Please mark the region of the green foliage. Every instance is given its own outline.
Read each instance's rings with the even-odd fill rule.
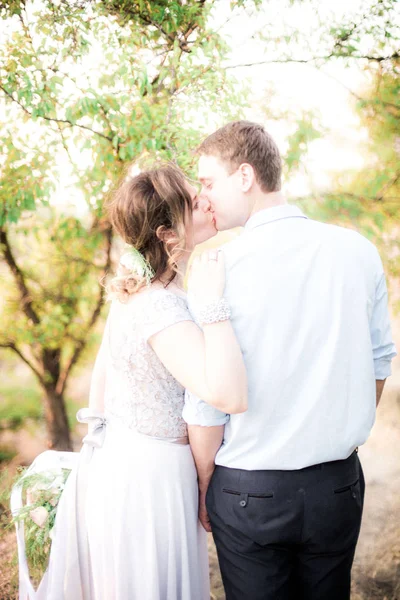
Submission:
[[[398,24],[398,0],[372,0],[360,6],[356,15],[349,12],[348,16],[340,23],[333,22],[328,31],[328,35],[334,42],[332,52],[334,56],[347,58],[364,56],[371,60],[380,60],[387,57],[399,59],[400,35]]]
[[[213,3],[191,0],[187,2],[144,2],[103,0],[99,2],[74,3],[68,12],[64,1],[58,7],[49,2],[43,9],[27,16],[23,10],[13,20],[15,32],[8,38],[0,65],[3,92],[13,115],[23,116],[39,124],[42,132],[46,132],[47,143],[52,142],[68,153],[73,162],[75,180],[91,208],[101,209],[105,194],[121,173],[122,163],[145,158],[149,154],[188,166],[188,148],[177,141],[189,137],[197,144],[211,111],[226,119],[231,116],[233,106],[240,106],[241,99],[221,65],[229,50],[221,37],[210,32],[207,22]],[[32,193],[30,198],[19,203],[19,207],[30,209],[41,194]],[[7,212],[15,222],[21,211],[10,213],[11,208],[6,200]],[[82,161],[76,158],[79,150],[86,159]],[[49,156],[43,161],[49,166]]]
[[[21,130],[13,123],[11,113],[7,111],[9,119],[0,129],[1,137],[4,144],[0,169],[1,174],[0,185],[0,227],[4,226],[6,222],[16,223],[24,212],[34,210],[38,201],[46,205],[54,188],[54,182],[51,177],[56,173],[50,151],[39,150],[38,145],[26,135],[22,135]],[[49,168],[52,167],[52,176]]]
[[[11,461],[16,455],[17,453],[15,449],[7,445],[0,445],[0,464],[2,463]]]
[[[398,61],[400,44],[400,26],[398,0],[362,0],[345,4],[338,2],[321,2],[317,0],[283,0],[278,3],[270,2],[261,3],[258,29],[253,34],[251,39],[261,41],[258,64],[269,63],[292,63],[306,64],[319,68],[331,63],[344,67],[358,62],[361,67],[370,64],[380,65],[384,68],[390,68],[394,61]]]
[[[0,387],[0,430],[16,430],[27,425],[27,421],[40,424],[45,418],[42,404],[43,394],[39,386],[35,387],[28,387],[25,383],[23,388],[18,381],[13,382],[15,383]],[[66,401],[66,407],[69,426],[72,431],[77,427],[76,415],[77,411],[80,407],[80,403],[77,400],[67,396]],[[36,431],[36,427],[32,426],[32,431]],[[11,451],[15,454],[14,449]]]
[[[0,166],[0,251],[4,257],[0,267],[5,283],[0,309],[3,325],[0,329],[0,347],[9,348],[30,366],[47,397],[47,409],[54,412],[54,397],[61,406],[69,376],[91,338],[91,332],[100,316],[103,299],[100,281],[111,268],[111,232],[103,212],[104,201],[128,163],[146,164],[155,160],[171,160],[190,171],[195,160],[189,150],[198,143],[211,118],[220,122],[240,115],[239,107],[244,106],[242,87],[234,87],[234,78],[222,67],[229,49],[222,37],[210,29],[209,18],[215,2],[196,1],[100,0],[15,1],[0,5],[0,15],[7,23],[0,58],[0,108],[6,116],[1,133],[6,141],[6,152]],[[57,207],[60,176],[75,200]],[[251,0],[233,3],[240,10],[262,4]],[[67,173],[58,169],[62,158],[67,159]],[[59,438],[53,431],[55,445]]]
[[[311,113],[305,112],[301,117],[294,120],[293,127],[294,130],[292,134],[288,136],[288,147],[284,157],[285,170],[287,175],[295,171],[300,167],[302,160],[308,149],[309,145],[312,141],[321,137],[322,135],[322,131],[321,126],[317,124],[315,116]]]
[[[9,234],[14,240],[13,250],[15,255],[24,266],[24,274],[26,283],[29,287],[33,307],[40,323],[33,323],[23,311],[18,312],[19,296],[13,284],[12,274],[5,275],[6,286],[5,291],[5,315],[11,317],[7,329],[7,339],[20,343],[32,345],[38,344],[49,349],[63,348],[65,354],[71,351],[75,341],[81,338],[82,330],[90,318],[92,310],[92,300],[98,290],[98,281],[102,273],[101,236],[91,235],[90,227],[75,217],[54,214],[54,209],[48,209],[47,214],[35,214],[30,217],[28,229],[23,221],[9,229]]]
[[[0,127],[5,149],[0,165],[0,270],[5,287],[0,303],[0,346],[10,349],[30,366],[45,393],[53,392],[62,404],[69,375],[81,358],[102,309],[101,279],[111,270],[111,232],[103,211],[104,201],[129,162],[142,166],[157,160],[173,160],[192,175],[195,158],[191,152],[205,132],[228,120],[241,118],[249,89],[234,79],[234,70],[224,68],[231,49],[218,29],[212,30],[213,16],[220,3],[212,0],[56,0],[15,0],[0,4],[0,17],[6,20],[0,58],[0,109],[5,117]],[[259,61],[273,62],[308,61],[320,66],[329,60],[359,60],[378,66],[376,84],[360,101],[358,109],[371,138],[368,169],[358,175],[346,173],[333,190],[321,197],[303,200],[311,214],[335,222],[351,223],[380,244],[394,273],[399,273],[397,237],[398,207],[398,60],[399,39],[395,0],[366,0],[337,20],[318,0],[286,0],[282,5],[293,22],[279,28],[278,16],[261,0],[231,0],[231,15],[260,14],[260,30],[253,35],[263,42]],[[295,175],[307,153],[308,146],[324,133],[314,114],[291,114],[293,127],[284,157],[286,176]],[[307,32],[298,26],[299,10],[311,9],[314,15],[313,30]],[[60,179],[72,197],[60,205]],[[67,163],[63,173],[59,166],[64,158]]]
[[[372,69],[372,82],[369,89],[364,90],[363,99],[358,101],[356,109],[363,125],[369,132],[369,140],[366,146],[365,167],[356,173],[341,173],[332,190],[317,197],[302,199],[301,204],[310,216],[339,224],[352,226],[365,235],[378,246],[388,273],[395,279],[400,278],[400,241],[399,234],[400,212],[400,112],[399,90],[400,86],[396,72],[396,62],[386,72],[379,69]]]
[[[28,419],[36,421],[43,419],[43,410],[41,406],[41,394],[39,389],[26,387],[21,388],[18,384],[2,386],[0,390],[0,429],[17,429]]]
[[[52,531],[55,521],[58,503],[67,480],[70,473],[69,469],[48,471],[30,475],[26,475],[26,471],[22,470],[13,485],[21,485],[24,505],[16,516],[12,518],[10,525],[20,522],[24,522],[25,546],[26,556],[30,573],[34,581],[39,582],[47,567],[50,552]],[[38,515],[39,510],[42,514]]]
[[[259,61],[284,63],[299,62],[317,68],[324,67],[328,62],[343,67],[357,65],[370,75],[371,84],[368,89],[353,92],[352,98],[357,97],[355,107],[362,125],[368,132],[369,140],[365,145],[365,167],[356,173],[344,170],[329,189],[320,194],[296,200],[314,218],[353,227],[368,237],[378,246],[388,273],[395,278],[400,278],[400,245],[398,228],[400,221],[400,104],[399,100],[400,34],[400,14],[398,0],[368,0],[346,7],[346,11],[337,10],[315,0],[305,0],[301,2],[293,1],[285,4],[285,26],[275,26],[267,9],[263,12],[265,20],[256,35],[265,44]],[[273,120],[282,119],[292,127],[284,156],[286,177],[292,175],[306,165],[308,145],[324,133],[314,114],[297,115],[295,109],[285,110],[277,104],[271,109],[268,105],[270,100],[276,100],[276,92],[269,90],[265,110],[267,117]],[[301,11],[309,15],[310,27],[302,20],[296,20]],[[328,69],[324,72],[328,75],[335,72]]]

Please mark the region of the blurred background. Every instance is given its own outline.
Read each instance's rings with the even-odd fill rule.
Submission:
[[[395,0],[85,0],[12,0],[0,3],[0,257],[0,491],[6,490],[19,465],[28,465],[44,448],[79,449],[82,431],[75,422],[76,410],[87,403],[91,371],[108,308],[104,301],[102,282],[112,272],[121,249],[103,213],[104,202],[129,164],[140,168],[156,160],[173,160],[195,178],[196,158],[192,151],[203,137],[228,121],[243,118],[262,122],[278,142],[284,161],[284,190],[290,202],[299,205],[310,217],[356,229],[378,246],[387,274],[395,340],[400,348],[400,82],[400,4]],[[396,359],[379,410],[372,436],[360,452],[367,480],[364,521],[354,569],[353,600],[400,600],[400,359]],[[14,533],[7,528],[9,511],[5,500],[0,505],[0,600],[15,599],[17,586]],[[214,600],[224,599],[214,548],[210,539],[212,590]],[[208,243],[214,247],[239,234],[238,230],[222,233]]]

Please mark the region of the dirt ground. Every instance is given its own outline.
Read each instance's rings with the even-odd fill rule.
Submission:
[[[368,441],[360,450],[360,456],[363,466],[367,485],[363,523],[353,571],[353,589],[352,600],[400,600],[400,368],[396,368],[396,373],[388,382],[379,409],[376,423]],[[16,565],[12,562],[15,555],[15,537],[13,531],[0,535],[0,600],[16,600],[17,582]],[[28,464],[43,448],[38,436],[22,430],[12,441],[19,447],[19,461]],[[212,600],[225,600],[214,546],[210,534],[209,541]],[[2,442],[11,441],[3,436]]]

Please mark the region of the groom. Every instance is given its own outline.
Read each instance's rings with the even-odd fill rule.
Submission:
[[[201,520],[207,529],[207,512],[216,545],[227,600],[348,600],[350,596],[350,573],[361,522],[364,494],[364,479],[356,448],[367,440],[375,418],[375,413],[395,352],[390,330],[385,278],[379,254],[374,246],[357,232],[308,219],[298,207],[287,204],[281,190],[281,159],[275,142],[261,125],[245,121],[231,122],[207,138],[199,148],[199,177],[219,231],[244,226],[243,233],[223,248],[227,266],[226,296],[232,311],[232,322],[245,358],[249,387],[249,407],[247,413],[225,416],[189,395],[184,410],[199,475],[201,505],[207,487],[206,508],[200,507]]]

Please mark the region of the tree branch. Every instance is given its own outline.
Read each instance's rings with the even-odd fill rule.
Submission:
[[[183,38],[186,45],[187,46],[189,36],[197,29],[199,25],[192,21],[190,22],[189,22],[184,32],[183,33]],[[201,13],[204,7],[205,1],[206,0],[198,0],[198,11],[196,15],[197,16]]]
[[[313,199],[328,198],[339,199],[345,197],[356,199],[361,201],[366,204],[373,202],[380,202],[383,200],[399,200],[399,197],[393,197],[371,196],[367,196],[350,192],[342,191],[334,193],[325,193],[321,192],[320,194],[313,193],[308,195],[302,196],[291,196],[291,200],[295,202],[297,201],[301,201],[308,198]],[[391,180],[391,184],[395,183]]]
[[[3,248],[3,255],[5,260],[13,275],[20,293],[22,306],[24,312],[30,321],[36,325],[40,324],[40,320],[34,309],[31,296],[25,281],[24,275],[17,264],[10,246],[6,232],[4,229],[0,229],[0,244]]]
[[[72,369],[77,362],[81,354],[87,343],[88,335],[99,318],[104,301],[103,287],[99,284],[99,291],[97,301],[88,326],[86,329],[85,333],[77,343],[74,351],[68,363],[60,376],[56,386],[56,391],[61,395],[64,393],[67,381]],[[105,232],[107,244],[106,250],[107,254],[106,263],[104,267],[104,273],[105,275],[111,266],[112,228],[108,227]]]
[[[366,55],[353,55],[337,54],[333,52],[331,54],[323,56],[318,56],[307,59],[296,59],[292,58],[278,59],[272,59],[248,63],[233,65],[227,65],[225,69],[231,69],[243,67],[249,67],[267,64],[281,64],[292,63],[307,64],[319,60],[329,60],[333,58],[351,58],[359,60],[367,60],[380,63],[389,60],[395,60],[400,58],[400,54],[396,52],[390,56],[384,57],[377,57]]]
[[[382,188],[379,193],[379,194],[376,199],[380,201],[384,200],[385,199],[384,195],[386,191],[399,182],[400,178],[400,171],[395,174],[394,178],[388,181]]]
[[[40,384],[44,385],[45,381],[43,376],[24,354],[19,349],[15,344],[10,342],[11,343],[0,343],[0,348],[9,349],[16,353],[22,360],[32,371],[38,379]]]
[[[104,134],[87,126],[77,123],[71,121],[66,119],[60,119],[53,117],[49,117],[45,115],[38,115],[38,117],[51,122],[58,123],[62,123],[67,125],[71,127],[77,127],[89,131],[94,134],[102,138],[112,142],[112,137],[107,136]],[[2,90],[6,96],[10,98],[14,102],[20,106],[23,111],[31,117],[32,117],[32,113],[18,100],[7,90],[2,86],[0,84],[0,90]]]
[[[71,165],[76,175],[79,175],[79,172],[75,163],[69,151],[67,143],[65,139],[61,125],[58,122],[56,125],[60,135],[62,145],[67,155]]]
[[[371,102],[361,97],[355,92],[345,84],[332,74],[325,71],[321,69],[319,72],[340,84],[343,87],[354,97],[361,102]],[[387,107],[389,112],[393,113],[391,109],[395,109],[398,113],[400,110],[400,105],[395,105],[395,104],[379,100],[379,104],[385,107]],[[396,114],[393,116],[397,116]]]

